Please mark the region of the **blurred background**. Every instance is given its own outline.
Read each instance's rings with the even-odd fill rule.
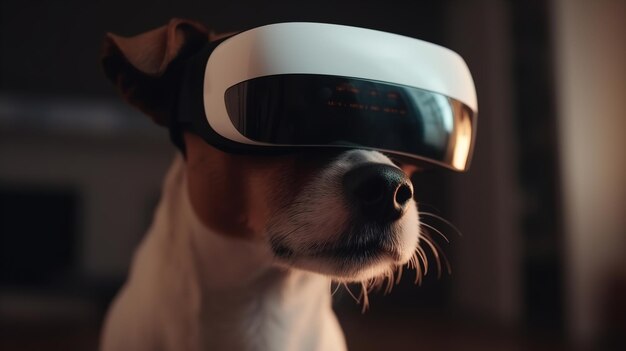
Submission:
[[[365,315],[346,293],[336,294],[335,306],[352,350],[625,350],[626,341],[626,136],[626,0],[542,0],[348,1],[87,1],[34,1],[0,0],[0,350],[96,350],[100,324],[110,300],[125,279],[131,256],[150,222],[164,173],[175,152],[165,131],[122,102],[99,68],[100,45],[106,30],[129,36],[163,25],[172,17],[193,18],[218,31],[232,31],[280,21],[318,21],[367,27],[424,39],[454,49],[465,58],[475,79],[479,102],[478,136],[472,167],[466,175],[432,170],[414,179],[421,209],[447,219],[464,234],[436,218],[423,218],[450,237],[450,243],[438,240],[452,265],[452,275],[431,273],[419,287],[409,275],[388,295],[371,295],[371,308]]]

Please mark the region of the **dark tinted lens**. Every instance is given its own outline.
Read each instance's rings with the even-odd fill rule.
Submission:
[[[318,75],[279,75],[258,78],[237,84],[226,91],[225,100],[229,117],[241,134],[255,141],[281,145],[348,145],[361,146],[405,153],[443,163],[457,169],[464,169],[470,150],[473,128],[472,111],[461,103],[442,95],[414,88],[360,79]]]

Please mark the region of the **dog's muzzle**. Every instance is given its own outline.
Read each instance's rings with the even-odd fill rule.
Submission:
[[[375,222],[381,224],[391,223],[401,218],[413,196],[413,187],[410,180],[403,171],[390,165],[377,163],[375,164],[366,164],[352,169],[343,176],[343,187],[354,215],[360,216],[367,222]]]

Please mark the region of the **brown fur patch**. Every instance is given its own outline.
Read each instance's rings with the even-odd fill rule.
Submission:
[[[209,145],[198,136],[186,132],[185,139],[187,151],[187,171],[190,199],[193,207],[203,224],[221,234],[253,240],[263,239],[264,230],[270,218],[290,204],[305,184],[331,159],[333,155],[302,153],[277,156],[239,155],[225,153]]]

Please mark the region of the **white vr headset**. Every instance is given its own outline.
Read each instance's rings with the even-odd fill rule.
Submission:
[[[451,50],[420,40],[379,31],[339,25],[312,23],[281,23],[254,28],[209,44],[187,62],[173,126],[175,130],[189,130],[204,138],[208,143],[228,152],[246,153],[286,151],[303,148],[357,148],[377,150],[406,162],[435,164],[459,171],[467,170],[472,152],[476,129],[477,101],[472,77],[463,59]]]

